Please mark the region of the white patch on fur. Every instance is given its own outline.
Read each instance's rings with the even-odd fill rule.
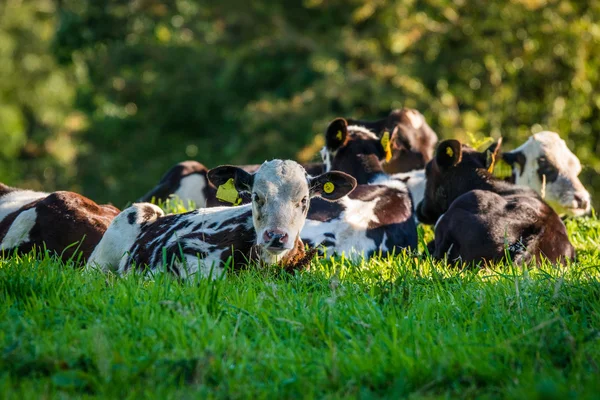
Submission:
[[[582,169],[579,159],[574,155],[556,132],[544,131],[533,135],[522,145],[513,151],[522,152],[526,160],[525,166],[522,176],[520,166],[515,163],[514,170],[516,177],[516,184],[532,188],[540,195],[545,191],[545,200],[560,214],[579,216],[588,213],[591,208],[591,196],[580,181],[578,176]],[[545,157],[549,163],[557,168],[559,175],[555,182],[546,182],[545,188],[537,172],[538,168],[538,159],[541,155]],[[575,201],[575,194],[587,201],[588,205],[585,209],[578,207]]]
[[[22,207],[36,200],[47,197],[49,193],[31,191],[29,190],[17,190],[0,197],[0,222],[8,215],[18,210]]]
[[[20,213],[15,219],[8,230],[4,238],[0,244],[0,250],[6,250],[17,247],[22,244],[30,241],[30,237],[29,234],[31,230],[35,225],[37,217],[37,213],[34,207]]]
[[[405,182],[408,188],[412,195],[414,207],[416,207],[423,200],[426,184],[426,177],[424,169],[420,169],[404,173],[399,173],[391,175],[389,179],[395,180],[399,180]]]
[[[95,248],[87,263],[86,269],[98,268],[104,271],[115,271],[124,269],[127,259],[128,253],[135,242],[141,231],[142,224],[154,222],[159,216],[163,216],[164,212],[158,206],[148,203],[136,203],[120,213],[115,217],[100,241]],[[143,220],[145,207],[153,209],[156,214],[148,220]],[[133,224],[129,223],[130,215],[134,215],[135,220]]]
[[[205,208],[207,203],[204,190],[207,185],[206,178],[199,174],[191,174],[181,179],[179,188],[170,196],[176,196],[183,201],[185,206],[189,205],[190,201],[194,203],[197,208]]]
[[[424,122],[425,122],[424,119],[423,115],[415,110],[408,109],[405,113],[406,116],[409,120],[414,129],[420,129]]]
[[[372,221],[378,222],[374,211],[377,205],[378,199],[368,202],[350,199],[347,195],[338,201],[346,208],[339,217],[330,221],[324,222],[307,219],[300,236],[304,240],[311,241],[316,246],[325,241],[330,241],[336,243],[328,247],[328,251],[340,255],[345,254],[349,259],[357,260],[367,255],[364,253],[373,250],[378,250],[374,240],[367,237],[368,224]],[[325,236],[326,232],[335,234],[335,239]]]

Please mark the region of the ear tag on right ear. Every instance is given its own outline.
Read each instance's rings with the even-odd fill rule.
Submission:
[[[488,167],[487,171],[491,174],[492,173],[493,173],[495,165],[495,154],[488,150],[486,153],[486,163]]]
[[[217,190],[216,197],[219,200],[235,205],[239,205],[242,201],[236,188],[235,187],[234,178],[230,178],[226,183],[219,186]]]
[[[323,189],[326,194],[330,194],[334,191],[335,187],[333,183],[332,182],[328,182],[324,184]]]
[[[446,152],[447,156],[452,157],[454,156],[454,152],[452,148],[449,146],[446,147]]]
[[[343,134],[341,130],[338,130],[336,135],[336,139],[340,141],[342,141]]]
[[[392,157],[391,145],[390,140],[390,133],[387,131],[385,131],[381,139],[381,143],[384,149],[386,162],[389,162]]]

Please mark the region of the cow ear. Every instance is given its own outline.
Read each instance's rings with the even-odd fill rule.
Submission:
[[[330,123],[327,129],[326,134],[326,146],[329,150],[334,151],[338,150],[342,145],[346,142],[348,133],[347,127],[348,125],[346,120],[342,118],[337,118]]]
[[[485,160],[485,167],[489,173],[493,172],[499,151],[501,147],[502,142],[502,138],[499,138],[496,142],[492,143],[483,153]]]
[[[519,168],[519,172],[521,176],[524,171],[526,160],[524,153],[520,151],[513,151],[511,152],[502,153],[502,159],[511,166],[514,172],[516,166],[520,167]]]
[[[231,186],[238,191],[247,192],[251,192],[254,181],[254,175],[249,173],[241,168],[229,165],[224,165],[212,169],[208,171],[208,178],[211,183],[218,188],[224,187],[226,185]]]
[[[332,171],[313,177],[309,177],[310,197],[319,196],[326,200],[333,201],[338,199],[348,194],[353,191],[357,183],[355,178],[345,173],[338,171]]]
[[[462,157],[462,146],[460,142],[456,140],[450,139],[452,140],[446,140],[440,143],[437,150],[436,157],[436,161],[438,165],[442,168],[447,168],[455,166],[461,161]]]

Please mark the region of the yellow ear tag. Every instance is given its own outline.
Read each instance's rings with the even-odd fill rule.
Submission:
[[[511,178],[513,173],[512,166],[510,165],[502,159],[500,157],[500,159],[496,161],[493,172],[493,176],[499,179],[502,179]]]
[[[386,162],[390,161],[392,157],[391,145],[390,140],[390,133],[387,131],[385,131],[381,139],[381,145],[383,146],[385,154],[385,158]]]
[[[336,138],[340,141],[342,140],[343,134],[341,130],[338,130],[337,135],[336,133]]]
[[[217,190],[216,197],[219,200],[230,203],[234,205],[239,205],[242,200],[239,196],[239,194],[235,187],[234,181],[233,177],[224,184],[219,186]]]
[[[446,153],[449,157],[453,157],[454,155],[453,149],[449,146],[446,149]]]
[[[488,169],[487,170],[490,174],[493,173],[495,164],[495,154],[488,150],[486,153],[486,164],[488,165]]]
[[[331,182],[327,182],[326,184],[325,182],[323,189],[325,193],[330,194],[334,191],[335,188],[333,183]]]

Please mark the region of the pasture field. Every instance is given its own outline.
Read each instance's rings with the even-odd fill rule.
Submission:
[[[310,271],[291,276],[272,269],[247,271],[216,281],[203,280],[185,285],[163,275],[152,282],[133,275],[123,278],[79,271],[48,256],[12,257],[0,262],[0,398],[12,398],[198,398],[529,398],[557,399],[598,398],[600,391],[600,223],[595,217],[567,221],[570,235],[579,252],[578,262],[566,268],[544,267],[525,269],[506,264],[480,270],[461,270],[432,262],[427,257],[405,255],[353,265],[342,259],[314,261]]]

